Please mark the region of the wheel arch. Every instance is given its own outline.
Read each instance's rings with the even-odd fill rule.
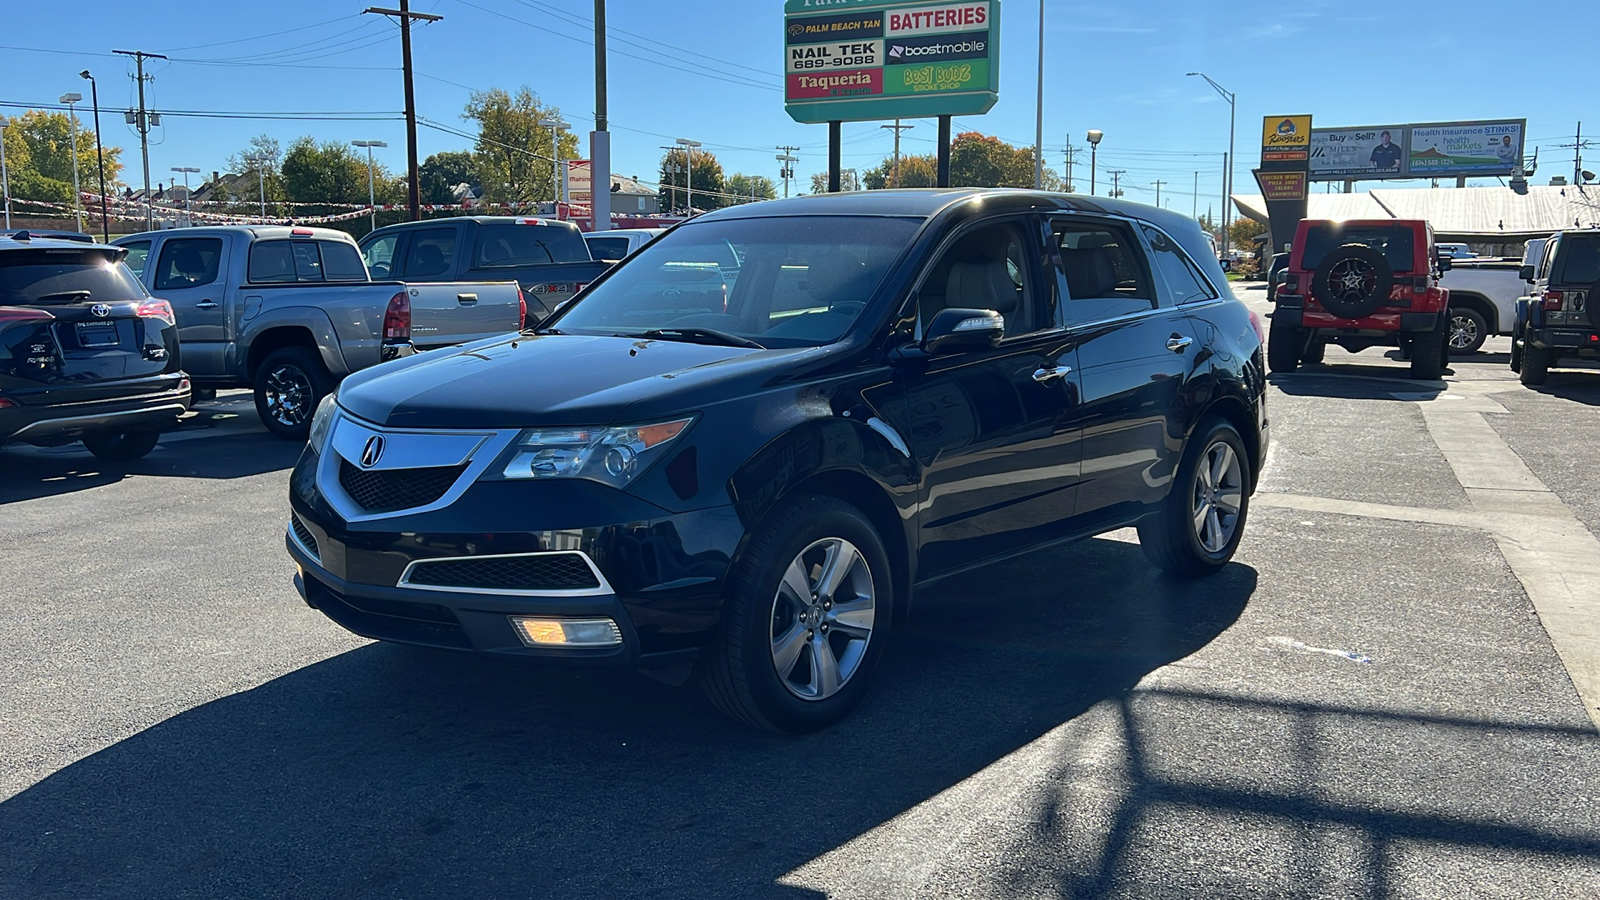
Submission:
[[[1260,438],[1260,429],[1248,404],[1241,398],[1231,395],[1224,395],[1216,398],[1202,409],[1199,415],[1191,425],[1188,437],[1192,438],[1200,423],[1213,416],[1228,422],[1244,438],[1245,448],[1249,458],[1252,493],[1259,481],[1264,453]]]
[[[309,329],[298,325],[283,325],[270,328],[258,334],[251,343],[245,367],[245,375],[252,383],[261,365],[271,353],[289,347],[299,347],[309,351],[321,358],[317,342]]]
[[[1493,302],[1483,295],[1475,292],[1452,289],[1449,294],[1448,305],[1465,307],[1473,310],[1483,317],[1488,327],[1488,334],[1498,335],[1510,330],[1505,323],[1501,323],[1498,309]]]

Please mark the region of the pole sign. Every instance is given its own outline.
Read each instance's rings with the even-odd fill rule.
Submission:
[[[785,0],[785,60],[786,110],[795,121],[805,124],[983,114],[998,101],[999,0]]]
[[[1252,171],[1260,187],[1268,214],[1271,245],[1269,249],[1274,252],[1291,241],[1298,222],[1307,216],[1308,204],[1308,181],[1313,130],[1311,115],[1266,116],[1263,121],[1260,167]]]
[[[566,195],[570,203],[588,205],[592,199],[592,168],[591,159],[565,160]]]
[[[1312,117],[1308,114],[1294,116],[1268,117],[1263,120],[1262,162],[1283,162],[1302,163],[1308,159]]]
[[[1522,171],[1526,126],[1525,119],[1373,126],[1313,130],[1311,140],[1311,178],[1319,181],[1373,179],[1503,176]]]

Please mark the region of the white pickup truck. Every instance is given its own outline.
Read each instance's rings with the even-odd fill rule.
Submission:
[[[520,329],[524,317],[522,293],[515,281],[412,283],[372,280],[354,241],[345,233],[330,229],[278,226],[216,226],[143,233],[119,238],[112,243],[128,249],[127,263],[154,296],[168,301],[175,312],[184,368],[198,389],[245,386],[254,388],[257,409],[267,429],[281,438],[304,440],[318,402],[348,373],[417,351],[458,344]]]
[[[1439,285],[1450,292],[1449,307],[1451,314],[1449,344],[1452,355],[1466,355],[1476,352],[1490,335],[1510,335],[1516,320],[1516,301],[1527,294],[1528,283],[1523,279],[1521,270],[1527,258],[1522,261],[1478,258],[1452,260]],[[1536,257],[1544,242],[1537,240],[1527,242],[1527,254]]]

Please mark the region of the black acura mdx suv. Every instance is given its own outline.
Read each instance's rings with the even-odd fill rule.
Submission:
[[[711,699],[726,713],[760,727],[801,732],[838,720],[862,697],[885,644],[924,583],[1016,554],[1134,524],[1152,562],[1177,574],[1202,575],[1226,565],[1238,546],[1267,442],[1261,326],[1231,292],[1196,222],[1166,211],[1107,199],[1027,191],[962,189],[855,193],[759,203],[716,211],[680,225],[604,276],[538,329],[380,366],[354,375],[320,407],[292,481],[288,543],[305,601],[351,631],[380,640],[592,664],[621,664],[680,681],[696,667]]]

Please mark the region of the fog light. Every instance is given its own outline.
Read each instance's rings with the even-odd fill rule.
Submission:
[[[593,619],[553,619],[510,616],[511,620],[523,642],[530,647],[560,646],[578,648],[607,647],[620,645],[622,641],[620,630],[615,622],[609,618]]]

